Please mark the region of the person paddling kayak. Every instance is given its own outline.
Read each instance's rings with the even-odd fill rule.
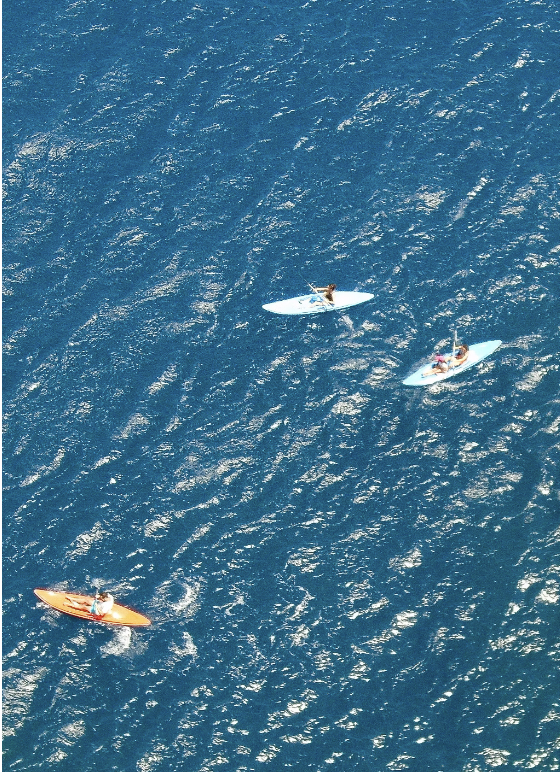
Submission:
[[[336,289],[336,284],[332,283],[325,287],[321,288],[317,287],[318,288],[313,288],[316,293],[324,292],[323,296],[326,301],[334,305],[334,298],[333,294]]]
[[[450,367],[457,367],[463,364],[467,361],[469,354],[469,349],[468,345],[463,343],[459,348],[457,352],[450,362]]]

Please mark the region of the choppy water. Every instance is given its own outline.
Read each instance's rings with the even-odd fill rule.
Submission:
[[[559,196],[560,10],[547,1],[387,3],[147,4],[85,2],[4,7],[4,641],[4,767],[11,770],[327,770],[443,772],[559,768],[560,745],[558,610],[560,602],[559,497]],[[86,591],[97,584],[153,618],[153,627],[131,631],[87,624],[47,609],[32,594],[35,586]],[[453,327],[470,343],[501,338],[502,348],[467,374],[425,389],[405,389],[401,380],[449,339]],[[306,280],[374,292],[374,301],[342,313],[292,319],[265,313],[260,304],[306,291]]]

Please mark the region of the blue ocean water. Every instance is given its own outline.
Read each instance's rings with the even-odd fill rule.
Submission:
[[[482,772],[492,768],[554,770],[560,765],[559,349],[560,206],[559,201],[560,8],[548,0],[355,3],[207,3],[53,2],[4,5],[3,515],[3,763],[6,770],[114,771],[304,770]],[[153,619],[150,629],[115,629],[59,615],[34,598],[35,586],[86,592],[100,586]],[[463,375],[427,388],[407,389],[401,381],[452,337],[472,343],[498,338],[504,343],[493,356]],[[305,293],[309,281],[372,292],[375,300],[342,313],[296,318],[267,315],[262,303]]]

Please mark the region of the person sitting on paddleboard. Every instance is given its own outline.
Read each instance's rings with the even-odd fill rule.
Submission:
[[[324,293],[324,299],[330,303],[334,305],[334,299],[333,294],[336,289],[336,284],[333,283],[328,285],[328,287],[318,288],[314,288],[317,293],[322,292]]]
[[[422,373],[422,376],[425,377],[435,374],[446,373],[448,370],[448,365],[446,357],[442,355],[438,352],[434,358],[435,362],[431,365],[430,369]]]
[[[101,617],[108,613],[112,610],[114,603],[114,598],[110,593],[104,592],[95,595],[93,602],[89,600],[78,600],[67,596],[68,605],[72,607],[87,611],[94,616]]]
[[[468,359],[469,353],[469,348],[467,344],[461,344],[456,355],[451,361],[451,367],[457,367],[463,364]]]

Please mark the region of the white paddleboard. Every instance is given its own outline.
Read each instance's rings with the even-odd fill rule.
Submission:
[[[502,340],[494,340],[476,344],[469,347],[469,355],[467,359],[463,364],[453,368],[450,367],[448,371],[443,373],[431,373],[425,376],[422,374],[430,370],[430,362],[424,365],[404,380],[403,384],[409,386],[419,386],[430,385],[459,374],[478,363],[491,354],[501,345]],[[445,354],[447,360],[451,357],[451,353]]]
[[[265,304],[263,308],[268,311],[279,314],[294,315],[307,315],[339,310],[351,307],[370,300],[374,297],[373,294],[353,291],[340,291],[336,290],[334,294],[334,303],[327,302],[322,293],[315,293]]]

